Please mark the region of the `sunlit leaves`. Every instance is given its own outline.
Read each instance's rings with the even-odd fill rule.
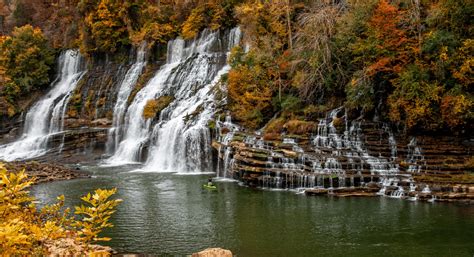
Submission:
[[[75,214],[81,215],[82,219],[76,222],[75,225],[78,229],[78,234],[80,239],[86,242],[97,241],[109,241],[111,238],[103,237],[99,237],[99,234],[103,229],[113,227],[113,224],[109,222],[111,216],[115,211],[116,206],[122,201],[118,199],[110,200],[108,199],[116,193],[117,189],[106,190],[98,189],[92,194],[89,193],[80,199],[88,204],[88,206],[84,205],[78,206],[75,207]]]
[[[99,233],[104,229],[112,226],[109,220],[121,200],[110,200],[111,196],[116,193],[116,189],[108,190],[99,189],[81,199],[88,204],[76,208],[76,214],[80,215],[81,219],[77,220],[69,215],[69,209],[63,210],[64,202],[64,196],[59,196],[56,204],[44,206],[41,210],[37,210],[34,198],[30,196],[27,190],[35,180],[29,179],[23,170],[17,173],[9,173],[0,163],[0,255],[4,256],[17,255],[43,255],[48,254],[47,241],[69,239],[73,241],[77,239],[87,249],[88,245],[94,241],[108,241],[110,238],[99,237]],[[85,254],[83,253],[73,252],[73,254]],[[108,256],[104,252],[102,256]]]

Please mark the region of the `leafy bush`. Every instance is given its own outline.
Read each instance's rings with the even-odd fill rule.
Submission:
[[[50,71],[54,61],[54,56],[47,40],[40,29],[27,25],[19,28],[15,28],[11,36],[6,36],[0,37],[0,101],[6,104],[7,108],[0,109],[0,116],[5,115],[12,116],[16,114],[18,108],[16,105],[20,97],[29,93],[32,91],[40,89],[46,86],[50,81]]]
[[[76,252],[69,250],[68,255],[74,255],[94,252],[91,242],[111,240],[107,238],[98,237],[103,228],[113,227],[109,220],[121,200],[109,200],[111,196],[116,193],[116,189],[108,190],[97,190],[81,199],[91,206],[76,207],[76,213],[80,219],[70,216],[70,209],[62,210],[64,205],[64,196],[59,196],[56,204],[46,206],[41,209],[37,209],[35,198],[29,195],[28,188],[34,183],[34,179],[28,179],[24,171],[16,173],[9,173],[0,163],[0,255],[4,256],[17,255],[44,255],[51,254],[49,248],[51,241],[72,240],[85,252]],[[102,255],[107,256],[107,252]]]
[[[158,116],[162,110],[166,108],[170,103],[174,101],[175,98],[173,96],[169,96],[165,95],[158,98],[159,99],[154,99],[148,100],[144,108],[143,113],[143,117],[146,119],[150,119]]]
[[[285,127],[289,134],[300,135],[304,135],[312,133],[317,129],[317,124],[313,122],[309,122],[300,120],[293,119],[285,123],[284,127]]]
[[[14,98],[20,94],[24,94],[30,92],[31,90],[38,89],[49,84],[50,78],[49,74],[54,61],[54,56],[52,51],[48,44],[47,40],[39,28],[33,28],[30,24],[14,29],[11,36],[7,36],[0,38],[0,70],[2,70],[1,76],[5,77],[4,81],[7,92],[2,92]]]

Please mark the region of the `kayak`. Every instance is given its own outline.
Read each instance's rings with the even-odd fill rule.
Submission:
[[[217,190],[217,187],[214,185],[210,185],[212,186],[205,184],[204,183],[203,188],[211,190]]]

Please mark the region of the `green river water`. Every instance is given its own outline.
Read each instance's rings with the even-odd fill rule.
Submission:
[[[32,193],[42,202],[52,202],[58,194],[64,194],[68,205],[76,205],[80,203],[79,197],[96,188],[118,188],[117,198],[124,199],[113,219],[115,227],[104,233],[114,239],[107,244],[122,253],[148,253],[158,255],[186,255],[210,247],[220,247],[229,249],[238,256],[461,256],[474,257],[474,207],[470,206],[441,203],[411,202],[398,199],[382,198],[356,198],[310,197],[292,192],[254,189],[241,186],[234,182],[217,182],[218,191],[209,191],[201,188],[210,175],[189,175],[131,172],[129,167],[116,168],[87,168],[93,173],[93,178],[41,184],[33,188]]]

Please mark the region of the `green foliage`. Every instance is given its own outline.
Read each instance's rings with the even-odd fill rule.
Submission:
[[[13,16],[15,20],[16,26],[23,26],[29,24],[31,24],[32,20],[32,16],[34,15],[34,10],[31,5],[30,5],[24,1],[19,1],[17,4],[15,9],[13,13]]]
[[[54,61],[54,56],[50,48],[46,39],[40,29],[27,25],[22,27],[13,29],[12,36],[4,37],[0,39],[0,66],[4,71],[4,75],[10,78],[12,82],[19,88],[20,93],[26,93],[35,88],[41,88],[49,83],[49,72]]]
[[[101,238],[97,236],[104,229],[112,226],[109,221],[111,215],[115,212],[115,208],[122,200],[108,200],[117,190],[96,190],[94,194],[81,198],[92,206],[76,207],[76,214],[83,215],[81,221],[69,216],[69,209],[62,210],[64,205],[64,196],[59,196],[56,204],[44,206],[40,211],[36,207],[36,201],[29,193],[28,188],[34,183],[34,179],[28,179],[24,171],[16,173],[9,173],[0,163],[0,255],[4,256],[31,255],[50,255],[49,242],[68,239],[79,240],[80,248],[85,252],[72,252],[73,255],[94,254],[93,250],[89,250],[91,241],[108,240],[108,238]],[[100,253],[104,256],[108,256],[108,253]]]
[[[301,99],[295,96],[291,95],[287,95],[283,97],[282,98],[280,106],[282,111],[285,112],[293,113],[297,112],[301,110],[302,103]]]
[[[468,0],[430,0],[416,1],[408,0],[392,1],[388,0],[304,1],[275,0],[269,1],[231,0],[124,0],[81,0],[55,11],[51,21],[64,21],[65,26],[73,28],[71,34],[78,30],[80,35],[77,42],[83,53],[91,55],[97,53],[116,53],[146,41],[148,48],[163,49],[167,41],[179,35],[186,39],[193,39],[204,29],[218,30],[239,25],[243,32],[245,44],[251,47],[247,53],[241,46],[233,49],[229,61],[232,70],[223,82],[228,84],[228,108],[235,120],[250,128],[260,128],[275,116],[287,119],[311,119],[322,116],[322,109],[344,104],[350,113],[370,118],[376,111],[381,119],[389,120],[407,128],[429,130],[466,128],[472,126],[473,80],[474,51],[472,17],[474,5]],[[33,61],[36,57],[24,59],[25,66],[0,67],[0,105],[2,114],[14,115],[18,110],[13,104],[18,96],[45,85],[48,71]],[[25,17],[34,23],[38,16],[24,1],[20,1],[16,13],[26,13],[16,18]],[[156,104],[149,103],[147,118],[156,115]],[[133,98],[147,76],[142,78],[128,100]],[[48,31],[48,35],[67,34],[68,29],[61,28],[57,34]],[[38,68],[39,72],[26,71],[27,68]],[[14,70],[26,72],[19,74],[10,74]],[[60,37],[54,36],[55,43]]]
[[[0,98],[4,99],[5,103],[8,103],[8,110],[1,110],[0,115],[8,114],[10,117],[16,113],[16,103],[19,98],[35,90],[41,89],[50,83],[50,71],[54,61],[54,56],[46,38],[40,30],[29,25],[24,26],[14,29],[11,36],[5,36],[0,38]]]
[[[439,118],[437,115],[436,109],[440,101],[443,91],[443,87],[439,85],[427,82],[427,73],[417,66],[410,66],[400,76],[395,82],[396,86],[395,90],[390,96],[388,101],[391,109],[390,115],[391,121],[399,121],[403,120],[408,128],[411,128],[417,125],[421,125],[426,128],[433,129],[438,127]]]

